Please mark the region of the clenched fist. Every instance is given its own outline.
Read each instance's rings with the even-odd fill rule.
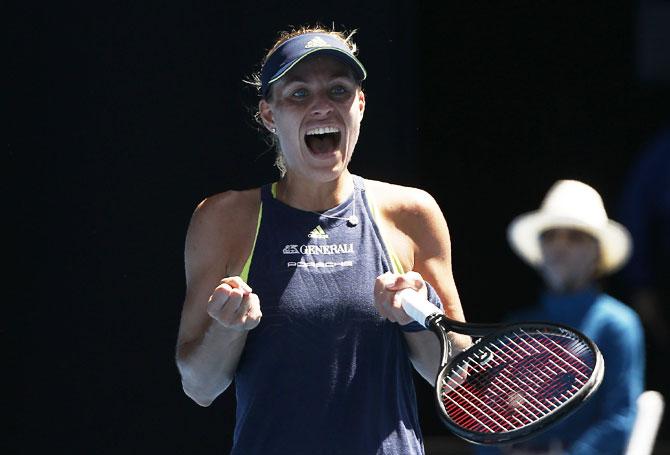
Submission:
[[[376,278],[374,292],[375,296],[375,305],[381,316],[393,322],[404,325],[414,321],[402,308],[400,298],[396,298],[397,291],[407,288],[411,288],[417,291],[425,298],[427,295],[427,290],[425,282],[420,274],[416,272],[408,272],[404,274],[398,274],[387,272]]]
[[[239,276],[224,278],[216,288],[209,299],[207,307],[207,313],[214,319],[226,328],[242,331],[250,330],[256,327],[259,323],[262,316],[260,308],[260,302],[258,296],[252,292],[252,288],[245,283]]]

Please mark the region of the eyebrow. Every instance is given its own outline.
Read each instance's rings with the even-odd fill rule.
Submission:
[[[330,75],[331,79],[348,79],[350,78],[354,80],[353,74],[349,71],[343,71],[341,72],[337,72]],[[307,81],[303,78],[298,75],[287,75],[283,78],[286,84],[295,82],[300,83],[307,83]]]

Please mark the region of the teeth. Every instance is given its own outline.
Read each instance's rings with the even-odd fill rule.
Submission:
[[[318,135],[330,133],[338,133],[340,132],[339,128],[335,127],[318,127],[320,128],[315,128],[311,129],[306,132],[306,135]]]

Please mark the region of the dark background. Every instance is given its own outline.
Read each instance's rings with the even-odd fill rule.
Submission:
[[[282,28],[316,22],[359,31],[354,37],[370,76],[365,83],[367,106],[361,137],[350,168],[362,176],[424,188],[435,196],[447,217],[452,237],[454,272],[466,315],[470,321],[490,321],[534,299],[540,286],[534,273],[509,251],[504,230],[515,215],[537,208],[546,190],[558,178],[578,178],[598,188],[612,214],[628,170],[641,147],[668,118],[670,102],[667,84],[640,70],[638,2],[443,2],[432,8],[401,0],[349,3],[328,1],[214,2],[178,5],[143,2],[106,2],[16,5],[7,7],[9,55],[5,72],[8,79],[6,213],[9,279],[8,378],[17,384],[8,398],[14,406],[10,441],[22,454],[45,446],[56,453],[225,453],[230,446],[235,396],[230,388],[209,408],[199,408],[182,393],[173,350],[184,292],[183,240],[194,205],[214,192],[262,185],[276,178],[272,156],[254,128],[250,111],[258,100],[245,82]],[[436,420],[428,386],[417,381],[424,434],[453,439]],[[615,277],[605,284],[622,299]]]

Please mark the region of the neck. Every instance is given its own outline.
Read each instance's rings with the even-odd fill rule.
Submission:
[[[354,188],[352,175],[347,171],[345,171],[334,180],[325,182],[320,182],[308,179],[303,176],[296,175],[288,173],[277,182],[277,199],[288,205],[301,210],[316,211],[324,211],[334,207],[345,201],[351,194]]]
[[[574,294],[583,292],[589,289],[593,288],[594,284],[595,283],[591,280],[577,282],[565,283],[560,286],[548,286],[551,292],[555,294]]]

